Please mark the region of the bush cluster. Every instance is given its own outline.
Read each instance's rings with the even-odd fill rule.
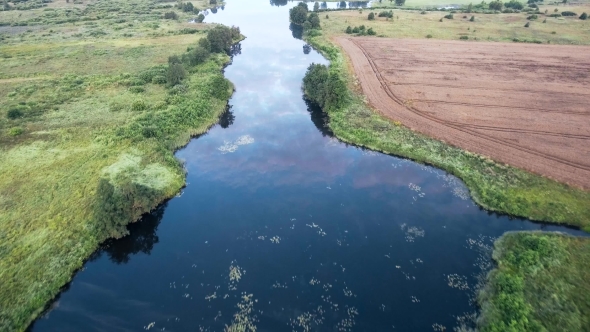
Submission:
[[[393,18],[394,14],[393,16],[393,11],[391,10],[387,11],[383,11],[378,14],[378,17],[380,17]]]
[[[347,88],[345,83],[336,72],[330,72],[328,68],[324,65],[318,64],[311,64],[307,70],[303,82],[303,89],[305,94],[308,99],[318,104],[322,109],[326,110],[330,109],[337,110],[343,107],[347,102]]]
[[[290,21],[295,25],[302,26],[304,31],[308,31],[321,28],[319,16],[316,12],[309,13],[309,11],[306,3],[300,2],[298,5],[290,9],[289,13],[290,17]]]
[[[503,5],[507,8],[511,8],[517,10],[522,10],[524,7],[524,5],[520,2],[516,0],[511,0]]]
[[[563,16],[576,16],[578,15],[574,12],[570,11],[564,11],[560,14]]]
[[[359,26],[361,27],[357,27],[351,28],[351,26],[348,26],[345,31],[348,34],[369,35],[376,35],[376,32],[371,28],[365,29],[367,28],[363,25]]]

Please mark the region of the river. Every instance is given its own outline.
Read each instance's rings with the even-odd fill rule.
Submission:
[[[478,278],[492,266],[490,251],[493,240],[508,230],[546,229],[581,234],[567,228],[543,225],[489,213],[474,204],[461,181],[438,169],[344,144],[331,136],[322,113],[304,101],[300,83],[310,63],[328,63],[319,53],[307,47],[289,27],[288,10],[295,3],[279,6],[264,1],[228,0],[226,7],[208,15],[206,21],[239,26],[246,38],[224,73],[236,86],[227,114],[207,134],[194,139],[176,155],[187,165],[187,186],[181,194],[130,227],[131,236],[108,243],[89,260],[43,316],[29,328],[33,331],[222,331],[233,324],[262,331],[417,331],[450,330],[477,310],[472,301]]]

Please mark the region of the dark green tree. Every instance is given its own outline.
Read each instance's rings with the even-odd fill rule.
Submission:
[[[319,11],[320,6],[318,2],[315,2],[314,4],[313,11],[315,12]]]
[[[489,9],[492,10],[501,11],[503,6],[503,5],[502,1],[498,0],[494,0],[496,1],[491,1],[488,6]]]
[[[213,53],[220,53],[224,52],[229,54],[232,44],[233,44],[232,31],[231,29],[225,26],[217,26],[207,32],[207,39],[210,44],[210,51]]]
[[[407,0],[395,0],[395,4],[398,6],[404,6],[406,1]]]
[[[318,14],[316,13],[311,13],[308,18],[309,23],[310,22],[312,30],[313,29],[319,29],[321,28],[320,24],[320,20]]]
[[[368,20],[374,20],[375,18],[375,14],[372,12],[368,14]]]
[[[298,5],[290,9],[289,14],[290,12],[290,19],[292,23],[299,25],[303,25],[307,18],[308,11],[307,4],[302,2],[301,1]]]
[[[181,63],[171,63],[173,64],[169,64],[167,74],[167,82],[172,86],[179,84],[186,76],[186,71],[184,67]]]

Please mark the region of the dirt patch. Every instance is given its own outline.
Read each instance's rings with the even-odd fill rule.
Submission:
[[[414,130],[465,149],[557,180],[588,189],[590,185],[590,74],[590,47],[449,41],[370,38],[341,38],[335,38],[350,58],[357,77],[371,105],[388,117],[401,122]]]

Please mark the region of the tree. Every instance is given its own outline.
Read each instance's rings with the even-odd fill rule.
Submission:
[[[206,61],[209,56],[209,50],[201,46],[197,46],[197,47],[189,52],[189,62],[191,66],[194,66],[202,63]]]
[[[164,19],[170,19],[174,20],[178,19],[178,14],[177,16],[176,12],[172,11],[173,12],[166,12],[164,15]]]
[[[210,51],[213,53],[220,53],[224,52],[229,54],[231,47],[233,43],[233,37],[232,30],[225,26],[217,26],[207,32],[207,39],[210,44]]]
[[[491,1],[488,6],[490,10],[492,10],[501,11],[503,6],[503,5],[502,1],[498,0],[494,0],[496,1]]]
[[[586,20],[588,16],[586,12],[584,12],[580,15],[579,19],[584,20]]]
[[[470,3],[467,8],[466,13],[471,13],[473,9],[473,7],[472,3]]]
[[[312,30],[313,29],[317,29],[321,28],[320,24],[320,20],[319,17],[317,13],[311,13],[308,18],[309,23],[310,22]]]
[[[351,34],[352,33],[352,29],[351,26],[348,26],[345,31],[347,34]]]
[[[369,20],[373,20],[375,19],[375,15],[372,11],[370,14],[369,12],[368,19]]]
[[[185,70],[183,65],[179,63],[173,63],[168,66],[167,77],[167,82],[172,86],[179,84],[186,76],[186,70]]]
[[[315,2],[314,4],[313,11],[315,12],[319,11],[320,6],[318,2]]]
[[[517,10],[522,10],[524,7],[524,5],[520,2],[516,0],[511,0],[504,5],[507,8],[511,8]]]
[[[405,5],[405,1],[407,0],[395,0],[395,4],[398,6],[403,6]]]
[[[474,22],[475,18],[474,16],[471,16],[470,21],[469,19],[470,22]]]
[[[195,21],[198,23],[202,23],[204,21],[205,17],[203,14],[199,14],[196,19]]]
[[[308,9],[306,4],[302,2],[301,1],[298,5],[290,9],[289,13],[291,22],[298,25],[303,25],[307,18]]]

